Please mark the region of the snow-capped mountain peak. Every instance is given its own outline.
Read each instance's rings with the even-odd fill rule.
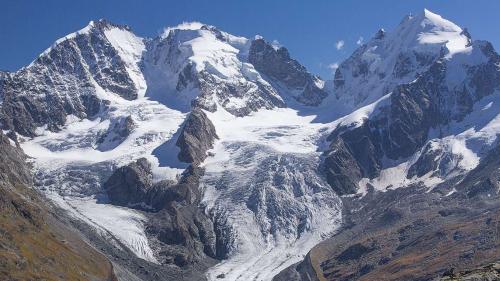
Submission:
[[[285,106],[290,98],[307,105],[318,105],[327,94],[320,88],[322,84],[320,80],[312,75],[296,61],[292,59],[285,48],[278,48],[262,39],[252,40],[226,33],[213,26],[195,23],[184,23],[178,26],[165,29],[161,36],[152,40],[144,61],[146,78],[150,86],[147,95],[153,99],[167,103],[183,111],[188,111],[193,103],[211,112],[220,107],[237,116],[243,116],[261,109],[268,109]]]
[[[381,28],[370,41],[356,50],[351,57],[342,63],[336,72],[334,81],[336,94],[343,102],[357,108],[371,103],[391,92],[395,85],[412,81],[421,73],[428,69],[430,65],[439,58],[450,59],[454,54],[471,51],[470,35],[457,25],[428,10],[424,11],[416,16],[406,16],[394,30],[387,32]]]
[[[89,22],[86,26],[75,32],[71,33],[56,40],[52,45],[41,53],[30,65],[30,66],[39,58],[47,55],[56,47],[62,43],[66,41],[74,39],[80,35],[88,35],[92,33],[99,32],[103,32],[107,30],[111,30],[116,29],[124,31],[132,32],[129,26],[125,25],[120,25],[112,23],[105,19],[100,19],[95,21],[93,20]]]
[[[172,30],[200,30],[203,26],[207,26],[206,25],[200,22],[194,21],[192,22],[184,22],[175,26],[169,27],[164,28],[163,31],[160,35],[161,38],[166,38]]]
[[[337,176],[338,172],[331,173],[333,186],[361,186],[365,188],[368,183],[378,188],[405,185],[410,178],[421,182],[423,174],[428,176],[426,183],[430,188],[437,184],[477,165],[477,158],[490,149],[493,137],[478,134],[464,133],[468,129],[466,120],[479,110],[473,104],[483,102],[487,97],[495,100],[500,87],[498,83],[498,63],[500,59],[490,43],[483,41],[472,41],[467,31],[426,9],[421,15],[405,17],[396,29],[383,35],[380,31],[375,38],[357,50],[349,59],[342,63],[336,73],[335,86],[336,96],[356,110],[344,119],[348,121],[333,132],[332,139],[336,139],[326,163],[336,168],[349,161],[341,154],[349,149],[360,165],[361,182],[349,165],[354,185]],[[437,161],[430,149],[422,149],[433,137],[436,144],[427,144],[431,148],[438,147],[442,158],[458,159],[451,168],[436,172],[435,167],[424,165],[425,161]],[[358,151],[360,135],[370,135],[370,142],[364,149],[373,151],[372,158],[366,157],[366,151]],[[460,150],[446,142],[451,140],[455,146],[460,137],[466,139]],[[485,117],[492,124],[496,124],[496,111],[492,116]],[[367,108],[378,108],[378,112],[365,114]],[[396,161],[406,162],[395,168]],[[394,177],[394,173],[407,176],[400,178]],[[480,142],[479,146],[464,144]],[[454,137],[443,138],[447,134]]]
[[[439,15],[425,9],[423,12],[416,16],[409,16],[403,22],[395,31],[393,36],[399,38],[406,43],[406,48],[419,48],[423,51],[440,51],[440,47],[444,45],[447,49],[448,55],[449,57],[455,53],[463,51],[468,47],[470,40],[460,27],[452,22],[443,18]]]
[[[151,98],[165,103],[182,111],[189,111],[193,103],[209,111],[215,111],[219,106],[236,115],[245,115],[260,108],[272,108],[276,106],[283,107],[284,103],[275,90],[261,76],[246,59],[250,43],[248,39],[231,35],[221,31],[212,26],[204,25],[200,23],[185,23],[177,27],[167,28],[163,34],[150,42],[147,54],[144,60],[144,70],[149,86],[147,95]]]
[[[209,280],[269,280],[281,269],[300,260],[308,249],[339,228],[343,207],[340,195],[381,191],[419,183],[430,188],[474,168],[495,143],[499,131],[500,57],[486,41],[471,42],[469,32],[425,9],[421,14],[406,17],[391,31],[380,30],[337,69],[333,87],[313,75],[282,46],[258,36],[252,39],[236,36],[199,22],[190,22],[167,28],[155,38],[144,39],[133,34],[130,28],[102,20],[90,22],[86,27],[60,39],[29,66],[13,73],[0,73],[0,122],[3,130],[20,133],[19,144],[33,160],[37,187],[72,215],[130,249],[130,254],[151,262],[156,268],[180,271],[203,264],[205,258],[223,260],[205,272]]]

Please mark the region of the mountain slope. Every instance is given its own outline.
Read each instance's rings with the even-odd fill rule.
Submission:
[[[18,133],[22,147],[34,160],[35,185],[60,208],[66,210],[76,226],[102,248],[116,265],[129,272],[125,276],[154,281],[162,271],[168,281],[187,275],[192,279],[203,279],[203,271],[217,259],[228,259],[208,274],[208,279],[223,275],[232,280],[242,269],[249,274],[238,278],[270,278],[274,272],[300,259],[302,254],[337,227],[340,218],[339,199],[324,181],[318,171],[319,153],[315,151],[317,132],[323,126],[298,113],[310,104],[318,104],[327,95],[320,80],[291,58],[285,48],[276,49],[259,37],[254,40],[233,36],[206,25],[193,23],[166,29],[163,34],[153,39],[139,39],[128,28],[100,20],[75,33],[62,38],[30,65],[8,76],[2,83],[4,98],[2,115],[4,128]],[[226,177],[218,172],[219,165],[231,165],[224,174],[231,174],[239,169],[247,169],[250,177],[267,173],[260,165],[277,168],[258,185],[235,186],[229,181],[226,194],[212,189],[212,183]],[[245,233],[260,241],[253,253],[262,258],[261,265],[243,261],[250,254],[245,249],[256,245]],[[232,223],[240,216],[250,216],[248,227],[240,228]],[[225,163],[227,152],[240,159],[233,163]],[[242,161],[253,153],[255,166]],[[233,201],[245,189],[244,203]],[[303,125],[308,127],[307,139],[302,134]],[[268,125],[264,120],[277,117],[276,121]],[[294,208],[280,208],[284,201]],[[225,130],[230,123],[234,124],[232,131]],[[18,107],[23,116],[14,114]],[[248,139],[249,133],[257,140]],[[285,108],[289,104],[297,109]]]
[[[368,106],[363,107],[342,118],[328,138],[331,142],[329,150],[325,154],[324,166],[329,183],[341,194],[364,192],[367,188],[386,189],[392,186],[403,186],[422,181],[431,189],[438,183],[472,169],[477,165],[478,161],[496,142],[498,112],[499,74],[499,57],[489,42],[479,41],[470,42],[461,37],[463,30],[454,28],[454,35],[441,33],[451,25],[446,21],[432,22],[441,18],[425,10],[422,15],[403,21],[396,30],[395,35],[402,30],[425,27],[418,33],[411,33],[415,38],[405,38],[410,42],[420,42],[417,47],[433,57],[423,70],[419,64],[409,62],[408,69],[417,69],[406,78],[412,82],[401,83],[392,79],[375,82],[388,88],[384,91],[365,91],[369,93],[384,96]],[[355,61],[358,68],[366,62],[357,62],[360,52],[381,40],[376,38],[361,48],[347,61]],[[387,41],[376,49],[380,52],[391,52],[396,39],[388,34]],[[431,43],[427,43],[427,29],[431,23],[437,25],[431,28],[432,34],[437,34]],[[393,56],[379,57],[378,63],[385,65],[392,62]],[[367,70],[365,76],[378,77],[379,69]],[[460,46],[455,42],[447,41],[449,36],[460,39]],[[442,44],[440,48],[434,46],[435,42]],[[395,37],[400,41],[401,35]],[[419,53],[412,50],[413,55]]]
[[[334,236],[315,246],[301,262],[281,272],[273,280],[432,280],[454,276],[454,271],[469,272],[498,261],[498,214],[499,210],[498,145],[499,85],[499,57],[489,42],[465,40],[470,34],[427,10],[418,16],[405,18],[393,33],[379,32],[375,38],[357,51],[336,74],[337,79],[351,69],[355,75],[336,85],[342,94],[342,87],[370,86],[372,82],[382,87],[372,91],[361,89],[360,108],[334,122],[334,128],[327,139],[330,143],[324,155],[323,167],[330,185],[342,196],[344,225]],[[412,45],[403,80],[396,77],[400,55],[395,50],[406,52]],[[425,66],[410,57],[423,50],[432,58]],[[378,54],[370,67],[366,67],[365,54],[375,50]],[[363,76],[371,79],[358,78],[355,70],[364,69]],[[364,101],[370,102],[371,96],[377,101],[363,106]],[[416,31],[397,35],[401,30]],[[352,87],[347,93],[357,94]],[[393,75],[386,81],[387,73]]]
[[[0,168],[1,172],[0,185],[0,227],[2,234],[0,238],[0,279],[5,280],[33,280],[37,279],[50,280],[101,280],[106,281],[117,280],[114,273],[112,264],[103,255],[83,241],[80,235],[51,214],[39,194],[30,188],[31,179],[24,155],[20,149],[11,143],[7,136],[0,132]]]
[[[36,135],[35,131],[36,127],[45,125],[52,131],[59,130],[66,122],[69,115],[73,115],[79,118],[92,118],[100,112],[106,105],[101,102],[108,95],[108,99],[118,96],[128,100],[135,99],[144,86],[137,76],[138,70],[131,66],[130,60],[135,58],[118,46],[117,37],[129,37],[132,48],[138,48],[133,55],[137,56],[142,44],[140,40],[130,33],[127,27],[117,26],[102,20],[96,22],[92,22],[86,27],[79,31],[60,39],[51,47],[44,52],[30,65],[18,71],[7,76],[2,83],[2,122],[4,129],[14,130],[24,135],[32,137]]]

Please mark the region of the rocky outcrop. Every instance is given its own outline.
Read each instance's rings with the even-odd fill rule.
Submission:
[[[174,264],[180,267],[185,268],[196,267],[213,258],[221,257],[216,248],[216,236],[213,223],[199,204],[201,199],[201,192],[198,187],[199,183],[199,179],[203,174],[203,170],[198,168],[189,168],[178,183],[168,188],[167,192],[162,200],[163,206],[159,212],[153,215],[149,215],[146,231],[157,248],[159,261],[164,264]]]
[[[350,130],[348,128],[335,130],[333,134],[328,137],[331,142],[329,149],[325,154],[322,168],[326,175],[327,180],[331,187],[340,195],[356,193],[359,180],[364,177],[374,177],[378,175],[381,166],[380,159],[382,152],[380,146],[374,143],[373,139],[378,139],[379,136],[372,133],[368,124],[363,124],[361,127]]]
[[[218,138],[214,126],[205,113],[200,109],[195,107],[191,112],[185,122],[178,138],[176,144],[180,149],[178,156],[179,160],[196,165],[204,161],[207,156],[207,151],[213,147],[214,141]]]
[[[132,133],[136,126],[132,117],[130,115],[122,118],[118,118],[111,120],[110,124],[106,132],[100,136],[96,142],[98,150],[103,151],[111,150],[118,146],[121,143]]]
[[[103,185],[112,204],[123,206],[134,206],[138,205],[147,208],[152,208],[149,203],[152,196],[148,195],[154,190],[152,179],[152,174],[151,165],[145,158],[141,158],[136,161],[128,165],[118,168]]]
[[[489,281],[500,280],[500,262],[496,262],[488,265],[473,269],[464,271],[458,272],[453,268],[443,274],[443,277],[435,279],[441,281]]]
[[[460,191],[465,193],[469,197],[473,198],[477,197],[479,201],[483,197],[489,197],[496,194],[496,195],[500,194],[500,143],[481,161],[477,167],[468,173],[465,177],[455,188]]]
[[[10,139],[7,135],[0,131],[0,148],[2,152],[0,155],[0,181],[6,185],[14,185],[19,184],[23,185],[28,186],[32,184],[32,176],[28,166],[25,162],[26,160],[26,156],[23,152],[22,149],[15,145],[14,140]]]
[[[299,92],[293,96],[298,102],[308,105],[319,105],[328,94],[322,88],[318,87],[319,79],[308,72],[306,68],[290,57],[287,49],[283,47],[275,48],[262,39],[257,39],[252,41],[250,48],[248,59],[250,63],[254,65],[255,69],[261,73],[267,76],[277,83],[280,83],[292,92]]]
[[[198,205],[201,199],[201,192],[198,187],[200,177],[203,173],[203,169],[192,167],[187,169],[178,183],[167,181],[153,182],[151,165],[144,157],[128,165],[118,168],[104,184],[105,189],[112,204],[134,208],[142,210],[148,218],[146,229],[151,242],[155,247],[157,254],[157,259],[163,264],[169,264],[188,269],[197,264],[203,264],[204,260],[217,257],[215,232],[211,221]]]

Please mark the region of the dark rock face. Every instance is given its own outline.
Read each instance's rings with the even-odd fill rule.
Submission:
[[[275,81],[284,85],[291,90],[297,90],[301,92],[295,98],[300,102],[307,105],[316,105],[320,104],[327,94],[324,90],[319,88],[315,82],[318,78],[312,75],[301,65],[295,60],[291,58],[286,48],[281,47],[277,50],[262,39],[257,39],[252,42],[249,53],[249,62],[253,64],[256,70],[266,75]]]
[[[178,156],[179,160],[196,165],[202,162],[207,157],[206,152],[212,148],[214,141],[218,138],[214,126],[203,111],[198,108],[194,108],[189,115],[184,124],[180,135],[176,143],[176,144],[181,150]]]
[[[480,199],[483,197],[487,197],[492,196],[492,194],[500,194],[500,145],[497,145],[480,163],[477,167],[467,174],[463,180],[456,186],[456,189],[466,193],[468,197]]]
[[[433,148],[432,143],[428,143],[423,149],[421,156],[418,159],[410,168],[408,172],[407,178],[411,178],[415,176],[421,177],[428,173],[428,172],[435,171],[439,168],[439,161],[435,160],[440,158],[443,152],[441,148]]]
[[[217,258],[216,243],[216,237],[212,222],[198,205],[202,196],[198,188],[199,180],[204,171],[198,168],[189,168],[178,183],[163,181],[153,183],[150,163],[146,159],[142,158],[126,166],[118,168],[108,180],[104,183],[104,187],[112,204],[134,208],[145,211],[144,213],[148,218],[146,229],[148,236],[156,251],[157,259],[163,264],[171,264],[184,268],[189,268],[196,264],[203,263],[205,259]]]
[[[327,180],[331,187],[340,195],[357,192],[357,184],[361,178],[369,176],[373,177],[377,176],[381,166],[379,158],[382,154],[381,149],[376,142],[380,137],[379,135],[374,135],[370,129],[368,124],[364,123],[361,127],[351,130],[347,129],[343,131],[337,130],[328,138],[332,140],[329,151],[325,153],[325,158],[323,164],[323,169],[326,174]]]
[[[167,189],[162,200],[162,209],[156,214],[149,216],[146,230],[153,244],[157,247],[158,253],[158,259],[165,264],[174,264],[180,267],[188,268],[197,264],[201,263],[208,258],[217,258],[220,256],[217,252],[216,247],[216,237],[214,227],[212,222],[199,205],[201,198],[201,193],[198,187],[199,183],[199,178],[203,175],[203,170],[198,168],[189,168],[185,173],[179,183],[171,186]]]
[[[125,99],[136,99],[137,91],[133,82],[126,71],[125,64],[105,36],[104,31],[108,29],[115,28],[129,29],[122,26],[116,26],[102,20],[94,23],[89,32],[78,34],[71,38],[64,39],[38,58],[29,66],[9,75],[4,79],[0,79],[0,91],[3,97],[3,103],[1,108],[0,117],[4,129],[14,130],[23,135],[34,136],[36,127],[46,125],[51,130],[55,131],[64,125],[67,115],[73,114],[81,118],[91,118],[105,107],[105,102],[99,100],[96,94],[96,88],[93,81],[105,90],[115,93]]]
[[[26,156],[23,152],[21,148],[12,145],[8,137],[0,131],[0,149],[2,153],[0,153],[0,181],[3,182],[13,184],[17,183],[25,185],[30,185],[32,182],[32,177],[29,168],[25,162]]]
[[[126,166],[118,168],[104,184],[103,186],[107,193],[111,203],[122,206],[126,206],[138,204],[146,201],[146,197],[152,186],[152,172],[150,163],[145,158],[141,158],[136,161]]]
[[[236,116],[246,116],[253,112],[263,108],[267,109],[271,109],[276,107],[280,108],[287,107],[279,97],[273,88],[266,84],[257,81],[253,84],[244,82],[230,83],[226,81],[220,81],[220,78],[214,76],[206,71],[203,71],[197,74],[200,95],[190,103],[193,108],[199,107],[208,111],[213,112],[217,109],[212,97],[215,95],[224,109]],[[247,96],[247,100],[244,107],[236,108],[230,106],[230,98],[242,98]],[[254,89],[256,84],[257,90]]]

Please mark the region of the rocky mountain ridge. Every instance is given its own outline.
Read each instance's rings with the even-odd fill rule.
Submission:
[[[32,158],[35,188],[65,212],[75,227],[95,243],[112,262],[120,280],[262,280],[308,280],[377,278],[392,271],[394,279],[412,277],[412,270],[430,278],[447,270],[451,264],[439,261],[446,256],[460,270],[468,260],[455,253],[433,256],[434,267],[426,272],[404,263],[405,259],[416,259],[416,248],[429,249],[460,232],[464,239],[452,239],[458,247],[498,248],[492,241],[479,246],[470,241],[494,229],[496,222],[475,229],[470,225],[454,226],[468,219],[480,224],[482,211],[496,213],[499,192],[496,160],[500,85],[500,58],[488,41],[473,41],[468,31],[427,10],[415,16],[407,16],[393,32],[381,30],[338,67],[333,81],[325,83],[292,58],[286,48],[273,46],[262,38],[249,39],[229,34],[211,26],[195,22],[168,28],[154,39],[136,37],[130,28],[99,20],[61,39],[29,65],[16,72],[0,74],[0,119],[3,130]],[[494,262],[494,253],[483,251],[475,257],[475,267]],[[435,227],[445,229],[423,246],[415,237],[439,232]],[[463,211],[450,210],[447,204],[463,204]],[[384,237],[400,241],[389,245]]]

